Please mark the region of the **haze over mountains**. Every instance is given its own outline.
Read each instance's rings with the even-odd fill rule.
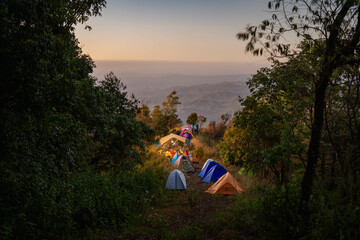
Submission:
[[[170,94],[174,90],[176,91],[181,103],[178,107],[178,114],[180,118],[185,123],[187,118],[192,112],[196,112],[197,114],[201,114],[207,118],[208,122],[212,120],[218,121],[221,115],[221,114],[228,113],[232,114],[241,108],[238,102],[238,97],[240,96],[244,97],[248,95],[249,91],[244,81],[227,81],[229,82],[205,83],[196,85],[176,86],[159,90],[151,89],[139,92],[135,94],[141,102],[147,105],[151,108],[156,105],[160,105],[164,101],[166,101],[166,96]],[[239,78],[235,78],[241,76],[231,76],[235,79],[241,79]],[[221,81],[222,76],[219,76],[219,80]]]
[[[156,105],[160,105],[173,90],[177,91],[179,100],[182,104],[178,106],[178,114],[184,124],[188,116],[193,112],[204,115],[207,119],[207,123],[210,121],[219,121],[221,114],[228,113],[232,114],[241,108],[238,102],[238,96],[245,97],[249,94],[249,90],[246,85],[246,81],[251,77],[251,73],[255,73],[257,69],[261,67],[259,64],[253,64],[242,65],[238,63],[194,63],[172,62],[119,62],[97,61],[94,76],[101,79],[108,72],[112,71],[126,84],[128,93],[134,93],[137,98],[144,104],[148,105],[151,109]]]

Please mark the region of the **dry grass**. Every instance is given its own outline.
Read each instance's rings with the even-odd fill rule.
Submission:
[[[194,160],[197,161],[204,162],[208,159],[210,158],[216,161],[216,160],[220,158],[219,153],[216,147],[211,147],[204,144],[197,138],[195,138],[191,140],[191,150],[193,153]],[[203,152],[202,156],[199,156],[195,154],[199,150]]]

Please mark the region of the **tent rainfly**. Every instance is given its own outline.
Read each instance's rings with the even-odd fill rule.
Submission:
[[[173,165],[175,161],[179,158],[179,154],[177,152],[173,157],[171,161],[171,162]]]
[[[231,195],[235,193],[240,193],[246,190],[236,181],[236,179],[228,172],[220,178],[208,189],[209,190],[204,191],[213,194]]]
[[[170,134],[166,136],[161,138],[160,141],[160,145],[162,145],[169,141],[170,140],[174,138],[180,141],[185,143],[186,145],[190,146],[190,140],[184,137],[171,133],[172,134]]]
[[[227,173],[227,172],[223,166],[222,166],[218,163],[216,163],[216,164],[212,166],[210,170],[209,170],[201,181],[204,182],[215,182],[221,177]],[[210,162],[209,167],[211,164]]]
[[[215,161],[212,159],[208,159],[203,166],[201,170],[202,170],[207,167],[207,166],[209,163]]]
[[[172,164],[176,167],[178,167],[185,171],[184,172],[188,173],[189,172],[194,172],[194,167],[191,162],[188,158],[189,157],[187,157],[183,155],[182,155]]]
[[[203,168],[197,176],[203,178],[206,176],[206,175],[210,170],[213,166],[217,164],[215,161],[211,161],[207,162],[208,164],[204,167]]]

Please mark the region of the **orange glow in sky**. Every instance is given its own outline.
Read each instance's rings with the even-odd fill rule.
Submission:
[[[180,1],[158,0],[109,0],[106,7],[102,12],[102,17],[93,17],[87,23],[94,29],[91,31],[85,30],[83,25],[77,25],[76,35],[85,54],[89,54],[95,61],[104,60],[174,61],[197,62],[240,62],[244,63],[264,61],[265,57],[254,57],[249,53],[245,54],[245,42],[240,41],[236,38],[236,34],[244,30],[247,24],[257,24],[269,15],[263,11],[267,5],[265,0],[225,0],[221,1],[215,0],[188,0]]]

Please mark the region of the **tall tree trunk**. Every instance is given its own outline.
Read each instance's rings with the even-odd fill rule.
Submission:
[[[334,70],[339,64],[340,56],[352,56],[360,38],[360,14],[357,15],[358,18],[355,32],[352,39],[350,40],[349,44],[341,49],[339,49],[339,43],[338,38],[340,29],[345,17],[349,10],[356,2],[356,0],[346,0],[335,18],[333,24],[329,25],[329,38],[326,39],[326,47],[323,64],[323,67],[320,73],[319,80],[316,86],[315,90],[314,123],[311,132],[311,136],[307,156],[308,157],[307,162],[306,170],[303,177],[300,204],[300,210],[305,218],[304,220],[307,221],[309,216],[308,207],[308,201],[309,203],[311,193],[316,164],[319,156],[319,151],[321,134],[324,121],[325,98],[326,90],[330,81],[330,79]],[[360,5],[357,9],[360,10]]]
[[[305,212],[308,206],[304,206],[310,199],[315,168],[319,155],[320,140],[324,121],[325,97],[326,90],[333,70],[331,67],[324,67],[320,75],[320,80],[318,86],[316,86],[315,98],[314,115],[314,123],[311,132],[311,137],[308,150],[307,157],[307,164],[305,173],[303,177],[302,186],[301,198],[300,203],[300,210]]]

